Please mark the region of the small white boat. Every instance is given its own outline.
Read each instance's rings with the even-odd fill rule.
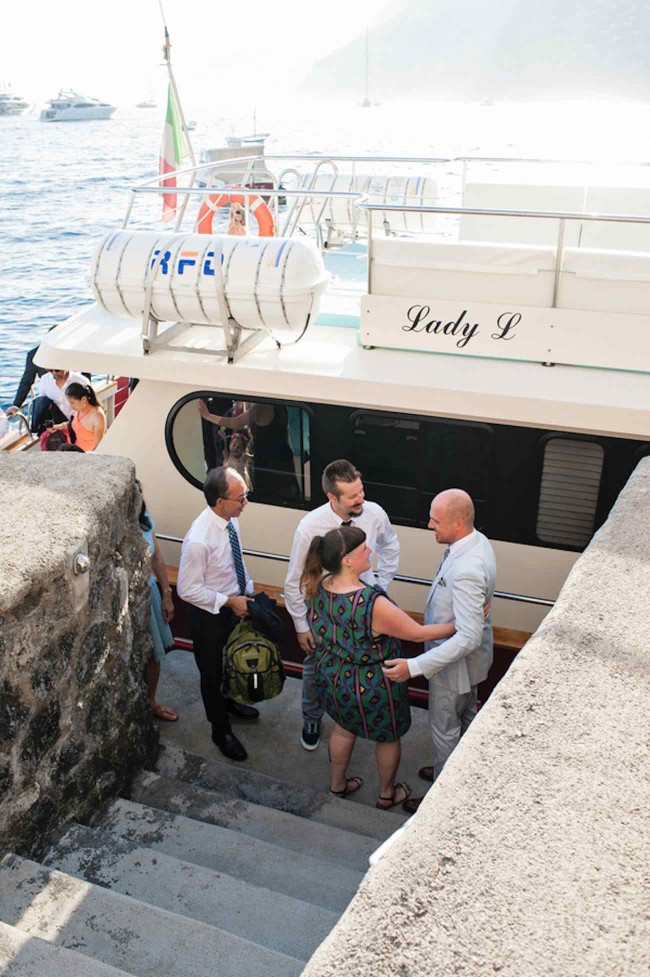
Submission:
[[[136,108],[143,109],[150,109],[157,108],[157,103],[155,99],[153,89],[150,89],[148,97],[136,104]]]
[[[70,121],[105,120],[110,118],[116,110],[116,107],[94,98],[83,96],[76,92],[61,90],[57,97],[49,101],[50,107],[42,110],[40,116],[41,121],[47,122]]]
[[[0,88],[0,116],[7,115],[11,116],[21,114],[28,104],[27,101],[19,96],[14,94],[9,86]]]

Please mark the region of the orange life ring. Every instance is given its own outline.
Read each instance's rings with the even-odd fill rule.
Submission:
[[[243,188],[233,186],[232,190],[240,192],[207,195],[203,200],[197,219],[197,233],[211,234],[214,215],[218,208],[235,204],[239,204],[244,207],[248,206],[248,212],[256,217],[258,228],[258,235],[262,237],[272,237],[275,233],[275,227],[272,213],[260,195],[250,195],[245,198]]]

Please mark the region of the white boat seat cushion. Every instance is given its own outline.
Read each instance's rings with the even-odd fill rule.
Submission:
[[[444,243],[386,238],[372,240],[372,293],[377,294],[433,298],[466,302],[505,302],[544,307],[552,303],[555,260],[555,249],[551,247],[532,247],[474,242],[454,242]]]
[[[558,307],[568,309],[580,309],[594,311],[650,315],[650,253],[570,248],[564,251],[558,298]]]

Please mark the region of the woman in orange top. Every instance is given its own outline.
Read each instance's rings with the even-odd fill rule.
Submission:
[[[85,452],[90,452],[94,451],[104,436],[106,428],[105,414],[98,401],[92,386],[74,382],[66,388],[65,394],[75,414],[71,423],[75,438],[75,444]]]

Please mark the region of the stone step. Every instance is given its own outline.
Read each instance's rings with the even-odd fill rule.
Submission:
[[[220,928],[257,944],[305,961],[309,958],[337,922],[338,914],[302,901],[166,855],[85,826],[73,825],[47,853],[44,861],[48,866],[142,901]]]
[[[299,977],[304,963],[288,955],[275,952],[217,928],[141,902],[9,853],[0,863],[0,920],[22,931],[140,977],[200,977],[217,973],[235,977]]]
[[[248,801],[376,839],[382,842],[406,822],[407,816],[398,808],[385,812],[365,804],[335,797],[325,790],[289,784],[253,770],[189,752],[167,743],[161,750],[157,763],[157,771],[166,776],[191,783],[230,797]]]
[[[224,797],[216,792],[175,779],[144,772],[136,778],[130,794],[131,799],[142,804],[182,815],[260,839],[282,847],[364,872],[368,869],[368,858],[380,846],[377,840],[366,836],[239,799]]]
[[[218,872],[223,872],[245,881],[339,913],[343,911],[355,893],[363,876],[361,872],[282,848],[269,843],[216,826],[118,798],[109,805],[105,815],[97,826],[104,831],[142,846]]]
[[[12,926],[0,922],[0,974],[4,977],[39,977],[46,974],[60,974],[66,977],[128,977],[127,973],[71,950],[58,946],[32,935],[31,936]]]

